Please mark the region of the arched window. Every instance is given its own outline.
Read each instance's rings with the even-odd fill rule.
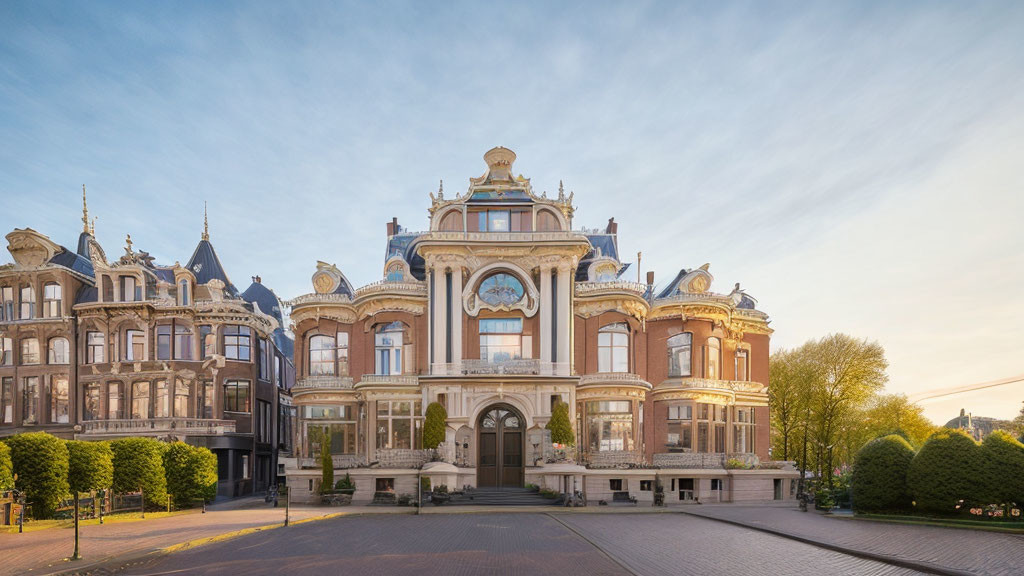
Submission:
[[[611,282],[617,279],[617,270],[614,264],[608,263],[600,264],[596,269],[596,276],[595,280],[598,282]]]
[[[719,338],[714,337],[709,337],[707,343],[707,369],[704,377],[711,379],[718,379],[721,377],[720,366],[721,347]]]
[[[540,210],[537,214],[537,231],[561,231],[561,226],[559,220],[550,210]]]
[[[509,307],[523,299],[525,290],[520,280],[511,274],[503,273],[497,273],[488,277],[481,282],[477,291],[478,297],[488,305]]]
[[[463,216],[461,212],[457,210],[452,210],[445,214],[440,221],[438,228],[439,231],[456,232],[461,232],[463,229]]]
[[[120,278],[121,282],[121,301],[126,302],[131,302],[141,300],[141,294],[139,289],[138,291],[137,280],[134,276],[123,276]]]
[[[734,379],[738,381],[745,381],[749,380],[749,369],[748,365],[749,353],[747,349],[736,349]]]
[[[315,335],[310,338],[309,351],[309,375],[335,375],[335,340],[333,337],[324,335]]]
[[[402,374],[402,351],[404,332],[404,325],[400,322],[393,322],[388,324],[378,326],[375,335],[375,343],[376,373],[383,375]]]
[[[671,337],[667,341],[669,360],[669,377],[691,376],[691,358],[692,334],[688,333],[682,333]]]
[[[35,313],[35,290],[30,286],[25,286],[21,288],[20,295],[20,313],[19,317],[22,319],[30,319],[34,317]]]
[[[28,338],[21,341],[21,365],[34,364],[39,364],[40,362],[39,341],[35,338]]]
[[[62,337],[50,339],[48,349],[48,364],[69,364],[69,344],[67,339]]]
[[[44,286],[44,302],[43,315],[47,318],[59,318],[62,314],[62,289],[60,284],[54,283],[49,283]]]
[[[114,299],[114,294],[113,283],[109,275],[103,275],[102,278],[102,302],[112,302]]]
[[[184,279],[179,282],[178,289],[178,298],[180,306],[190,306],[190,282],[186,279]]]
[[[395,263],[388,268],[386,276],[386,280],[390,282],[401,282],[404,278],[404,272],[403,268],[401,264]]]
[[[187,418],[190,414],[190,384],[181,379],[175,379],[173,398],[173,416],[177,418]]]
[[[150,412],[150,398],[151,388],[149,382],[136,382],[132,383],[131,414],[132,419],[148,419]]]
[[[600,328],[598,335],[598,372],[629,372],[629,331],[627,323],[613,323]]]

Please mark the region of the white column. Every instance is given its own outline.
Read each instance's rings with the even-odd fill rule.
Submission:
[[[571,300],[570,295],[573,285],[570,279],[570,273],[569,266],[558,268],[557,279],[557,313],[558,319],[557,332],[558,336],[557,345],[557,361],[560,366],[559,375],[568,375],[571,363],[570,352],[570,329],[571,315],[570,304]]]
[[[452,322],[452,363],[457,367],[461,365],[462,355],[462,338],[463,316],[462,298],[463,286],[463,275],[461,266],[456,266],[452,273],[452,308],[450,321]]]
[[[540,304],[538,310],[538,314],[540,314],[540,359],[542,363],[549,363],[553,360],[551,356],[552,312],[551,269],[543,264],[540,269]]]
[[[445,272],[443,266],[439,266],[434,269],[433,285],[434,289],[433,316],[433,364],[440,369],[446,362],[446,329],[447,325],[446,310],[446,285]]]

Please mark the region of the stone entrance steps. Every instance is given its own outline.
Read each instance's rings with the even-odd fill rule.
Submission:
[[[546,498],[540,494],[524,488],[480,488],[458,495],[454,495],[446,505],[501,506],[552,506],[558,503],[559,499]]]

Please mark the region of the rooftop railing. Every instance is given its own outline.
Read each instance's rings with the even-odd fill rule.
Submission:
[[[324,375],[312,375],[298,380],[293,387],[292,390],[313,389],[353,389],[353,378],[346,376]]]
[[[92,420],[82,422],[82,434],[122,434],[145,435],[149,433],[167,433],[203,435],[231,433],[235,432],[235,422],[231,420],[186,418],[152,418],[148,419],[126,419]]]

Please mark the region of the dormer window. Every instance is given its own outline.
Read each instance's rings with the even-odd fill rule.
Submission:
[[[123,276],[121,279],[121,301],[126,302],[132,302],[141,300],[141,295],[138,290],[136,277],[130,276]]]
[[[390,282],[399,282],[403,281],[404,277],[404,271],[401,265],[396,263],[392,265],[388,268],[386,276],[386,280]]]
[[[44,300],[43,315],[47,318],[59,318],[62,314],[62,288],[60,284],[54,283],[49,283],[44,286]]]
[[[179,306],[189,306],[191,301],[190,294],[190,284],[188,280],[182,279],[178,285],[178,302]]]

